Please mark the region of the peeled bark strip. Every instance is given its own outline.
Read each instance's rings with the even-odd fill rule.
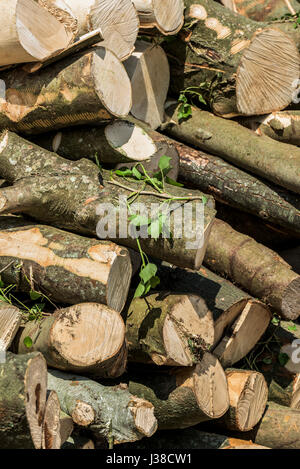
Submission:
[[[5,363],[0,363],[0,405],[1,409],[0,422],[0,449],[40,449],[42,445],[42,429],[46,399],[47,383],[47,368],[46,363],[43,357],[40,353],[32,353],[18,356],[8,352]]]
[[[200,361],[204,351],[209,349],[214,343],[214,327],[212,315],[202,298],[195,295],[183,295],[156,293],[143,298],[136,298],[125,309],[124,316],[126,327],[126,335],[129,345],[129,360],[160,365],[190,366]]]
[[[276,18],[280,18],[287,14],[295,15],[299,8],[299,2],[296,0],[274,0],[271,2],[268,0],[257,0],[254,2],[250,0],[221,0],[221,3],[228,8],[229,8],[243,16],[252,19],[256,21],[262,21],[271,20]]]
[[[144,376],[141,374],[129,381],[129,391],[138,397],[146,399],[151,402],[154,406],[159,429],[177,429],[184,428],[195,425],[201,422],[221,417],[228,410],[229,402],[226,378],[225,374],[218,360],[211,353],[205,353],[200,363],[191,368],[178,368],[165,373],[160,373]]]
[[[262,374],[251,370],[244,370],[228,369],[225,371],[227,379],[229,396],[229,409],[224,416],[214,422],[218,427],[245,432],[253,429],[261,419],[267,405],[268,393],[268,388],[265,380]]]
[[[57,395],[55,391],[50,391],[45,407],[45,411],[43,425],[42,449],[60,449],[61,445],[60,426],[60,406],[59,401]]]
[[[265,302],[281,314],[281,316],[287,319],[296,319],[300,314],[300,279],[299,275],[292,271],[290,267],[278,254],[253,240],[253,239],[234,230],[226,223],[220,220],[215,220],[211,233],[205,258],[205,263],[213,270],[227,276],[233,281],[240,285],[248,291],[254,296]]]
[[[81,303],[81,304],[58,310],[53,314],[38,321],[30,321],[26,323],[15,344],[18,353],[25,353],[39,350],[44,356],[49,366],[65,371],[90,374],[100,377],[118,377],[125,371],[127,355],[127,346],[125,338],[125,326],[120,314],[108,307],[97,303]],[[33,345],[28,349],[23,342],[26,337],[30,337]]]
[[[183,0],[164,0],[163,2],[160,0],[133,0],[133,3],[138,11],[141,28],[150,28],[157,27],[162,34],[167,35],[175,35],[181,28],[183,24],[183,18],[184,4]]]
[[[135,234],[131,225],[128,231],[128,223],[124,198],[144,188],[144,183],[128,180],[114,175],[112,181],[110,171],[101,171],[93,162],[83,159],[78,162],[71,162],[32,144],[10,132],[4,132],[0,138],[0,176],[15,186],[0,189],[0,213],[12,213],[21,212],[55,226],[91,236],[97,235],[102,238],[109,238],[137,250],[136,236],[140,235],[139,229]],[[153,257],[162,258],[176,265],[198,269],[202,263],[215,214],[214,201],[210,196],[203,204],[204,195],[200,192],[177,187],[166,184],[165,190],[175,198],[175,206],[170,205],[173,210],[170,215],[170,231],[173,235],[173,239],[148,237],[140,240],[142,249]],[[148,212],[149,216],[152,202],[158,207],[171,196],[162,194],[150,188],[135,198],[136,210],[141,211],[143,216]],[[183,212],[188,202],[190,215],[188,224],[184,221]],[[201,223],[202,208],[204,213],[202,230]],[[182,216],[183,223],[177,219]],[[122,210],[118,211],[119,206]]]
[[[258,136],[252,131],[231,120],[222,119],[208,112],[192,108],[192,118],[178,124],[178,107],[174,111],[174,106],[170,106],[167,111],[171,119],[170,124],[165,131],[172,137],[193,145],[206,152],[217,155],[231,163],[299,194],[300,190],[300,148],[276,141],[266,136]],[[271,199],[276,200],[274,193]]]
[[[22,314],[21,310],[14,306],[5,302],[0,301],[0,352],[9,348],[18,330],[21,323],[22,318]]]
[[[255,115],[264,114],[283,109],[292,102],[292,97],[295,86],[293,82],[299,79],[299,71],[300,59],[297,47],[293,40],[274,26],[270,26],[266,23],[258,23],[236,14],[211,0],[185,0],[185,16],[187,27],[179,36],[178,40],[167,42],[163,46],[170,60],[171,74],[171,88],[175,94],[192,86],[197,92],[201,93],[215,114],[225,117],[232,117],[236,115]]]
[[[113,53],[102,47],[98,47],[67,58],[41,70],[36,74],[28,74],[19,68],[1,74],[1,88],[3,92],[0,102],[0,126],[28,133],[37,133],[46,130],[57,129],[68,126],[98,122],[108,122],[114,117],[126,117],[130,111],[131,103],[131,85],[124,67]]]
[[[281,112],[274,112],[266,116],[254,117],[247,119],[240,119],[239,122],[254,131],[259,135],[266,135],[276,140],[300,146],[300,111],[283,111]]]
[[[127,72],[130,78],[133,92],[131,114],[136,118],[149,124],[152,129],[158,128],[164,122],[164,106],[169,88],[170,78],[170,72],[168,59],[163,49],[157,45],[144,41],[137,41],[135,45],[135,50],[124,64]]]
[[[1,6],[0,41],[0,66],[28,62],[40,61],[51,55],[59,50],[64,49],[70,44],[71,37],[64,28],[53,16],[38,5],[32,0],[6,0]]]
[[[4,269],[0,276],[6,284],[15,284],[19,291],[41,291],[54,301],[73,304],[85,302],[94,302],[103,303],[120,312],[123,308],[126,301],[132,273],[131,261],[127,249],[110,242],[83,237],[48,226],[36,225],[15,217],[1,216],[0,221],[0,270]]]
[[[140,399],[132,395],[125,385],[113,386],[104,386],[81,376],[76,376],[52,370],[48,374],[48,388],[57,392],[62,410],[73,418],[73,420],[77,425],[88,427],[97,438],[107,440],[112,440],[114,444],[136,441],[146,436],[149,437],[156,431],[157,426],[157,422],[154,416],[154,409],[152,404],[144,399]]]
[[[234,285],[202,267],[199,272],[194,272],[177,268],[164,267],[160,267],[159,274],[161,281],[160,288],[166,289],[172,289],[177,292],[199,295],[205,302],[207,306],[212,313],[214,322],[214,335],[213,352],[219,359],[223,365],[230,366],[244,357],[255,345],[265,331],[269,323],[271,316],[269,309],[262,303],[241,290]]]

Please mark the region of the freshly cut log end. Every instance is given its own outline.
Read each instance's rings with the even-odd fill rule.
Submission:
[[[60,406],[59,401],[57,395],[55,391],[50,391],[46,404],[45,409],[43,425],[43,430],[42,449],[60,449],[61,445],[60,428]]]
[[[90,425],[94,422],[95,418],[95,414],[94,410],[91,405],[88,404],[79,400],[77,400],[75,407],[71,415],[73,420],[77,425],[85,427],[86,426]]]
[[[0,27],[0,66],[25,62],[30,62],[42,60],[58,51],[67,47],[71,41],[71,37],[62,25],[53,16],[40,6],[33,0],[9,0],[2,4],[1,16],[5,24]]]
[[[291,283],[287,287],[283,293],[281,307],[282,312],[285,317],[289,318],[297,318],[300,314],[300,276],[291,281]]]
[[[183,18],[184,4],[183,0],[132,0],[138,11],[141,25],[142,28],[152,28],[156,26],[162,34],[167,35],[176,34],[181,28],[183,24]]]
[[[157,421],[154,414],[154,406],[149,402],[143,399],[138,398],[133,396],[129,404],[129,407],[133,416],[136,428],[143,435],[149,437],[153,435],[156,431],[158,426]]]
[[[265,29],[256,33],[253,39],[245,51],[238,66],[236,85],[237,107],[239,112],[244,115],[251,115],[268,113],[285,108],[291,103],[293,94],[299,77],[300,59],[296,44],[287,36],[280,31],[275,29]],[[234,54],[238,44],[231,48],[231,53]]]
[[[0,302],[0,351],[7,350],[11,344],[19,328],[22,318],[22,311],[16,307],[5,302]]]
[[[256,21],[274,20],[274,18],[283,18],[285,14],[295,15],[299,8],[299,4],[297,0],[274,0],[271,2],[268,0],[250,1],[252,0],[221,0],[221,2],[224,6],[241,15]]]
[[[74,15],[70,9],[64,1],[65,0],[34,0],[36,1],[54,16],[55,16],[57,20],[63,24],[66,30],[72,34],[74,40],[78,34],[78,22]]]
[[[166,55],[162,48],[145,41],[136,41],[135,50],[131,56],[124,64],[131,81],[133,92],[131,114],[136,118],[149,124],[152,129],[158,128],[164,122],[164,106],[169,88],[170,76],[169,63]]]
[[[128,292],[131,280],[132,274],[132,269],[130,257],[128,253],[127,249],[120,248],[119,256],[113,261],[109,274],[108,278],[107,295],[107,304],[113,309],[119,312],[122,311],[126,301],[126,297]]]

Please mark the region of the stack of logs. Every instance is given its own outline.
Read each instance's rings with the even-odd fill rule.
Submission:
[[[293,28],[300,5],[297,0],[262,1],[256,8],[245,0],[215,2],[209,0],[81,0],[3,0],[0,24],[0,389],[0,448],[111,448],[119,444],[128,448],[214,448],[219,449],[300,448],[300,369],[297,345],[300,341],[300,265],[298,249],[300,232],[300,112],[297,108],[300,68],[300,28]],[[190,238],[186,230],[181,237],[140,237],[121,232],[128,218],[119,201],[134,194],[135,202],[146,209],[171,197],[192,203],[192,229],[196,223],[195,207],[202,200],[204,222],[200,241],[187,249]],[[164,155],[172,165],[162,189],[158,191],[117,168],[143,168],[146,175],[158,174]],[[157,265],[156,282],[145,296],[134,295],[139,279],[141,257],[144,268],[149,259]],[[99,222],[110,224],[114,216],[115,229],[107,237],[99,235]],[[36,315],[28,304],[28,297],[46,299]],[[171,219],[171,235],[177,228]],[[111,208],[104,214],[101,203]]]

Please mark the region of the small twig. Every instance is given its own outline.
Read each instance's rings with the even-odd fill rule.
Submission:
[[[0,275],[2,273],[14,263],[15,261],[14,260],[10,262],[10,263],[0,270]]]

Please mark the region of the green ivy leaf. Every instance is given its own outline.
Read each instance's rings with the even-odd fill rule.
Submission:
[[[124,170],[119,169],[115,171],[115,174],[122,177],[128,177],[132,176],[132,170],[128,169],[124,169]]]
[[[290,357],[285,353],[279,353],[278,356],[278,360],[281,366],[285,366],[288,361],[289,361]]]
[[[183,187],[183,184],[182,184],[167,176],[166,177],[165,179],[166,183],[167,183],[171,185],[179,187]]]
[[[142,296],[145,290],[145,287],[143,283],[141,281],[135,291],[134,298],[137,298]]]
[[[155,276],[150,279],[151,288],[155,288],[160,282],[160,278],[157,276]]]
[[[43,296],[39,293],[35,291],[31,290],[30,292],[30,296],[31,300],[36,300],[42,297]]]
[[[156,275],[157,271],[157,267],[156,265],[152,263],[148,263],[140,272],[139,276],[143,281],[145,285],[150,279]]]
[[[149,225],[150,221],[151,221],[148,217],[138,214],[135,215],[131,215],[129,218],[130,223],[136,226],[140,226]]]
[[[28,337],[25,337],[23,342],[24,344],[27,348],[31,348],[33,343],[31,338],[27,336]]]
[[[159,169],[165,173],[165,171],[169,171],[171,169],[170,166],[171,157],[166,156],[168,155],[164,155],[160,158],[159,163]]]
[[[266,357],[262,360],[263,362],[264,363],[268,365],[272,363],[272,358],[268,357]]]
[[[288,330],[291,331],[297,331],[297,328],[295,324],[291,326],[288,326]]]
[[[140,180],[142,179],[142,175],[135,166],[132,170],[132,177],[133,175],[136,179]]]

